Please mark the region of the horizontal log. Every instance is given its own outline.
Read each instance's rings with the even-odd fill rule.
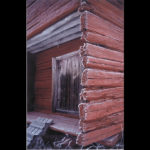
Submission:
[[[116,87],[114,88],[101,89],[97,90],[99,89],[95,90],[90,90],[85,88],[81,90],[80,97],[81,99],[89,101],[103,99],[110,99],[108,98],[112,99],[119,98],[123,98],[124,96],[124,87]]]
[[[52,15],[55,16],[54,12],[58,9],[60,9],[60,8],[65,6],[68,2],[70,0],[65,0],[63,1],[59,0],[55,0],[55,1],[52,5],[47,8],[49,9],[45,9],[40,15],[37,16],[39,17],[34,17],[34,19],[27,24],[28,26],[27,25],[27,30],[34,28],[35,24],[35,21],[37,25],[41,23],[41,20],[45,21],[45,19],[46,18],[50,17],[48,16],[50,15],[54,14]],[[43,5],[41,4],[45,2],[38,2],[38,5]],[[49,15],[46,15],[46,12],[48,14],[49,12]],[[41,6],[36,6],[39,7]],[[42,17],[46,17],[44,18]]]
[[[27,48],[32,46],[43,41],[56,35],[61,32],[73,27],[80,24],[79,17],[79,13],[77,12],[75,12],[66,17],[56,23],[49,27],[39,34],[35,36],[29,40],[27,42]]]
[[[80,7],[80,11],[84,11],[87,10],[99,16],[100,16],[116,25],[122,28],[124,27],[123,12],[124,11],[120,10],[114,6],[110,3],[105,0],[101,1],[93,0],[87,0],[83,2],[82,2]]]
[[[122,62],[123,64],[124,60],[124,54],[121,52],[114,51],[110,49],[102,47],[103,46],[98,46],[91,44],[87,43],[85,44],[84,45],[84,46],[80,48],[81,52],[81,56],[91,56],[99,58],[104,59],[115,61]]]
[[[114,39],[107,36],[102,35],[97,33],[85,31],[85,33],[84,31],[81,38],[84,42],[88,42],[94,44],[99,44],[104,46],[105,47],[109,47],[107,48],[113,49],[119,51],[124,51],[124,42],[119,41]]]
[[[59,45],[70,41],[78,38],[81,37],[81,33],[79,32],[72,34],[65,37],[64,37],[58,41],[56,41],[52,43],[47,44],[41,47],[38,47],[38,49],[29,49],[31,50],[27,49],[30,51],[32,52],[30,53],[36,53],[40,52],[44,50],[47,50],[55,46],[59,46]]]
[[[69,42],[61,44],[61,46],[57,46],[44,51],[34,55],[36,55],[36,63],[43,63],[45,59],[45,61],[51,61],[51,57],[55,57],[71,52],[78,50],[82,44],[83,44],[79,38],[74,40],[73,40]],[[70,48],[71,46],[71,50]]]
[[[124,79],[119,78],[117,79],[89,79],[82,81],[81,85],[85,87],[123,87],[124,85]]]
[[[83,133],[79,134],[77,138],[77,144],[84,146],[86,146],[92,144],[93,142],[97,142],[105,139],[106,138],[107,138],[120,132],[123,131],[123,127],[124,127],[123,123],[120,123],[120,124],[109,126],[105,128],[100,129],[92,131],[93,132]]]
[[[94,69],[85,69],[82,74],[81,81],[81,85],[87,87],[93,86],[100,87],[108,87],[123,86],[124,82],[123,81],[123,75],[125,74],[121,73],[111,72],[98,70]]]
[[[84,109],[82,107],[82,117],[80,114],[80,119],[84,121],[88,121],[95,120],[99,119],[104,118],[104,117],[114,113],[119,112],[124,110],[124,104],[123,97],[122,99],[112,100],[108,100],[100,103],[96,103],[88,105],[87,103],[87,105],[83,105]],[[79,106],[79,110],[80,108],[82,104],[82,102]]]
[[[34,36],[34,35],[39,33],[47,27],[51,25],[57,21],[61,19],[67,15],[68,14],[74,11],[78,8],[79,4],[79,1],[73,0],[71,0],[62,7],[59,8],[61,9],[56,9],[56,7],[54,12],[56,13],[50,13],[52,10],[52,8],[50,8],[43,14],[39,17],[39,23],[35,25],[29,30],[27,32],[27,39],[28,39]],[[48,14],[50,15],[47,15]]]
[[[123,112],[118,112],[107,116],[99,120],[89,122],[85,122],[81,121],[79,122],[80,126],[80,128],[82,131],[83,132],[87,132],[97,129],[102,128],[116,124],[120,123],[124,121],[124,112],[122,111]]]
[[[81,35],[80,29],[80,25],[78,25],[74,27],[67,30],[68,31],[63,31],[56,35],[47,39],[43,41],[41,41],[38,43],[32,46],[27,48],[27,51],[38,51],[45,50],[54,46],[64,43],[68,41],[70,41],[74,39],[79,38]]]
[[[120,79],[124,78],[124,73],[115,72],[109,71],[104,71],[96,69],[85,69],[82,74],[82,80],[87,79],[115,79],[122,78]]]
[[[124,63],[122,63],[114,61],[104,59],[88,56],[83,56],[82,61],[83,67],[85,68],[89,68],[98,69],[111,71],[122,72],[124,71]]]
[[[33,2],[31,6],[31,3],[29,8],[27,5],[26,12],[26,19],[27,17],[26,22],[28,28],[28,23],[32,22],[34,18],[35,19],[37,17],[41,16],[39,15],[41,14],[45,11],[50,7],[53,5],[54,7],[56,1],[57,2],[56,0],[46,0],[38,1],[40,0],[35,0],[34,4]]]
[[[86,30],[90,31],[95,32],[102,35],[107,36],[116,40],[123,42],[124,34],[124,30],[115,25],[104,19],[88,11],[86,11],[82,14],[83,16],[82,18],[85,18],[84,22],[82,22],[81,23],[82,25],[82,30],[86,29]],[[80,20],[82,21],[83,19]]]

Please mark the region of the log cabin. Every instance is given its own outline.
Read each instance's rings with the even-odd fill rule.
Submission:
[[[123,131],[124,121],[124,5],[124,0],[26,0],[26,33],[27,39],[26,43],[27,55],[27,122],[32,122],[32,120],[40,116],[42,116],[53,119],[55,123],[50,126],[51,130],[70,134],[76,136],[76,143],[80,145],[85,146],[105,139]]]

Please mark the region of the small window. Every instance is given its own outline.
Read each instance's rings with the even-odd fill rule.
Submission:
[[[53,76],[53,110],[56,112],[62,112],[67,113],[78,114],[78,112],[79,96],[81,87],[80,83],[81,77],[80,78],[81,72],[81,63],[78,50],[75,52],[66,54],[66,55],[61,56],[54,58],[52,58]]]

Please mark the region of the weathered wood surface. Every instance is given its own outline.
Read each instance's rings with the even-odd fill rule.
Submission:
[[[93,120],[89,122],[88,121],[84,121],[80,120],[79,125],[80,123],[80,129],[83,131],[81,132],[86,132],[101,128],[103,128],[111,125],[120,123],[124,121],[124,117],[122,116],[124,116],[124,112],[122,111],[120,112],[114,113],[104,117],[101,119],[95,120],[95,121]]]
[[[30,123],[36,119],[38,117],[43,117],[51,119],[53,119],[53,124],[49,126],[50,129],[56,131],[68,134],[75,136],[76,136],[80,133],[79,126],[79,119],[77,119],[69,117],[65,117],[61,115],[55,114],[49,114],[38,112],[28,112],[27,115],[27,122],[31,122]]]
[[[100,129],[95,130],[91,132],[83,133],[78,135],[77,139],[77,143],[81,145],[86,146],[94,142],[97,142],[113,135],[118,133],[123,130],[123,123],[121,123],[119,124],[110,126]]]
[[[80,2],[79,0],[59,0],[51,2],[51,0],[48,1],[50,2],[44,1],[38,1],[38,3],[36,6],[35,3],[33,3],[32,10],[35,10],[30,14],[29,8],[31,8],[31,5],[28,9],[27,7],[28,18],[32,18],[32,20],[28,21],[27,26],[27,39],[28,39],[34,36],[34,35],[39,33],[49,26],[53,24],[64,17],[76,10],[79,6]],[[40,9],[41,12],[36,16],[37,12],[36,9]],[[48,2],[49,6],[47,6],[47,4]],[[45,8],[42,8],[43,7]]]
[[[99,16],[104,18],[105,19],[118,26],[122,28],[124,27],[124,20],[123,18],[124,12],[113,5],[106,0],[99,0],[101,1],[93,0],[85,0],[85,1],[81,3],[80,10],[80,11],[84,11],[87,10]]]
[[[124,88],[122,87],[114,87],[114,88],[98,89],[94,90],[86,89],[87,88],[82,89],[80,96],[81,96],[81,99],[89,101],[96,100],[105,99],[112,98],[110,99],[119,98],[123,98],[124,96]]]
[[[81,47],[81,56],[92,56],[97,58],[101,58],[103,59],[115,61],[123,63],[124,59],[124,54],[121,52],[116,51],[106,48],[105,48],[101,46],[97,46],[89,43],[85,43],[83,47]]]
[[[98,33],[99,34],[110,37],[111,38],[115,39],[121,42],[123,42],[123,40],[124,30],[104,19],[88,11],[87,11],[83,12],[83,13],[81,17],[81,24],[82,30],[86,29],[86,30]],[[82,19],[83,18],[85,19]]]
[[[124,0],[106,0],[118,8],[122,10],[124,9]]]
[[[96,33],[88,31],[84,31],[81,38],[84,42],[88,42],[94,44],[99,44],[109,48],[112,49],[120,51],[123,51],[124,49],[124,42],[119,41],[114,39],[107,36],[106,36]]]
[[[29,51],[33,53],[42,51],[55,46],[74,39],[81,37],[80,22],[80,16],[79,12],[75,12],[66,17],[49,27],[39,34],[35,36],[27,41],[27,51]]]
[[[106,71],[101,71],[94,69],[85,69],[82,74],[81,82],[82,86],[87,87],[111,87],[122,86],[124,85],[123,74],[123,73],[110,72]]]
[[[122,111],[123,111],[124,107],[124,102],[122,97],[121,99],[111,100],[104,101],[99,103],[89,104],[90,105],[83,103],[79,104],[79,109],[81,113],[80,118],[81,120],[85,121],[98,120],[102,118],[111,114],[116,113]],[[84,106],[81,106],[82,105]]]
[[[35,103],[35,110],[41,111],[45,110],[43,111],[51,112],[52,110],[52,72],[52,57],[56,57],[71,52],[78,50],[82,43],[79,39],[77,39],[72,41],[61,45],[62,46],[51,48],[42,52],[36,54],[36,67],[35,84],[35,98],[36,96]]]
[[[105,59],[103,58],[98,58],[91,56],[83,56],[82,59],[82,63],[84,68],[90,68],[104,70],[119,72],[123,72],[124,70],[124,63],[119,62]]]
[[[44,31],[39,34],[38,34],[30,39],[30,40],[27,41],[27,48],[32,46],[33,45],[34,45],[42,41],[44,41],[44,40],[54,36],[63,31],[65,31],[65,30],[80,24],[79,17],[80,13],[79,15],[79,12],[75,12],[71,14],[57,22],[44,30]]]
[[[78,113],[79,94],[80,92],[81,69],[79,53],[78,51],[70,53],[60,56],[53,60],[54,66],[53,64],[54,70],[53,68],[54,73],[53,80],[55,81],[53,84],[53,100],[55,105],[53,106],[55,111],[58,111],[68,113]]]

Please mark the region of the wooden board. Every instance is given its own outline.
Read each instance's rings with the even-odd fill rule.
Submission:
[[[93,43],[91,44],[101,45],[108,48],[119,51],[124,51],[124,42],[119,41],[114,39],[107,36],[106,36],[96,33],[90,31],[86,31],[84,32],[83,33],[81,38],[84,42]]]
[[[46,8],[43,8],[43,12],[37,16],[34,15],[36,15],[36,11],[30,15],[29,14],[29,19],[31,16],[35,16],[30,23],[27,24],[27,39],[28,39],[39,33],[49,26],[53,24],[64,17],[76,10],[77,10],[78,7],[80,3],[79,4],[79,0],[57,0],[56,2],[51,4],[50,7]],[[36,10],[39,6],[40,8],[41,3],[43,3],[43,1],[38,1],[38,5],[34,7]],[[45,7],[46,7],[46,5],[42,6]],[[46,1],[45,2],[46,4]],[[34,6],[34,3],[33,4]],[[28,9],[27,10],[28,12]]]
[[[72,40],[77,38],[81,37],[80,22],[80,17],[79,12],[75,12],[71,14],[49,27],[39,34],[33,37],[27,41],[27,51],[29,51],[33,53],[36,53],[50,48]]]
[[[81,24],[82,30],[86,30],[90,31],[112,38],[121,42],[123,42],[124,32],[124,30],[104,19],[88,11],[87,11],[83,12],[83,13],[81,17]]]
[[[124,61],[124,54],[121,52],[116,51],[106,48],[105,48],[101,46],[97,46],[89,43],[85,43],[83,47],[81,47],[81,56],[90,56],[98,58],[100,58],[108,60],[115,61],[123,63]]]
[[[87,132],[97,129],[103,128],[111,125],[120,123],[124,121],[124,117],[122,116],[124,116],[124,112],[122,111],[120,112],[114,113],[102,118],[102,119],[97,120],[88,122],[86,121],[81,121],[80,119],[80,127],[82,131],[83,132]]]
[[[124,105],[123,98],[119,99],[111,100],[107,100],[102,102],[90,104],[87,104],[83,103],[79,104],[79,109],[81,113],[80,114],[80,119],[84,121],[98,120],[111,114],[116,113],[122,111],[123,111],[124,107]]]
[[[80,10],[83,11],[87,10],[105,19],[118,26],[122,28],[124,27],[124,22],[123,18],[124,12],[113,5],[106,0],[98,0],[100,1],[94,0],[86,0],[81,3]]]
[[[91,144],[92,143],[97,142],[109,137],[118,133],[120,133],[120,131],[122,131],[124,126],[123,123],[121,123],[119,124],[110,126],[100,129],[95,130],[92,132],[83,133],[78,135],[77,139],[77,143],[80,145],[86,146]]]
[[[123,98],[124,96],[124,87],[115,87],[113,88],[96,89],[95,90],[89,89],[85,89],[87,88],[82,89],[81,93],[80,95],[83,100],[91,101],[94,100],[106,99],[111,98],[109,99],[118,98]]]
[[[28,112],[27,115],[27,122],[31,122],[35,119],[39,117],[43,117],[51,119],[53,119],[54,123],[55,124],[50,125],[50,129],[56,131],[64,133],[68,134],[67,133],[71,135],[76,136],[80,133],[79,126],[78,121],[79,123],[79,119],[72,118],[68,117],[66,117],[54,114],[48,114],[37,112]]]

